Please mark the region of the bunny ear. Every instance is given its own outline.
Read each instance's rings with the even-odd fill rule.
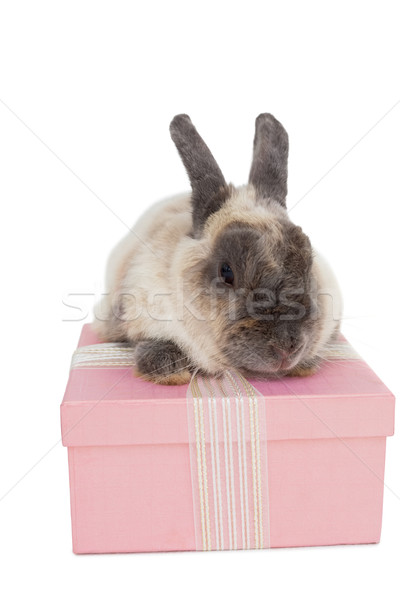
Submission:
[[[253,149],[253,159],[249,177],[249,183],[253,185],[258,193],[266,198],[271,198],[279,202],[282,206],[286,207],[287,184],[288,140],[288,136],[286,131],[278,120],[277,121],[270,113],[259,114],[256,120],[256,125]]]
[[[188,115],[181,114],[174,117],[170,125],[170,133],[179,153],[189,177],[192,189],[193,224],[195,233],[200,233],[208,216],[220,209],[229,194],[229,190],[222,173],[209,149],[193,125]]]

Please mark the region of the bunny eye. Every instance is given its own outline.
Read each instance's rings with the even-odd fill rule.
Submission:
[[[228,263],[223,263],[221,266],[220,271],[220,275],[224,282],[229,285],[233,285],[234,281],[234,274],[231,268]]]

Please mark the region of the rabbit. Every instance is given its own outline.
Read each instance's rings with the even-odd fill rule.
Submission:
[[[157,384],[178,385],[188,383],[194,371],[218,377],[227,369],[235,369],[244,375],[255,379],[311,375],[318,370],[327,344],[339,334],[343,301],[337,281],[328,263],[312,246],[306,234],[290,220],[286,207],[288,148],[288,135],[281,123],[271,114],[263,113],[256,118],[253,155],[248,184],[238,187],[228,184],[209,149],[186,114],[174,116],[170,126],[170,133],[189,177],[192,191],[159,202],[149,209],[111,253],[106,270],[106,293],[96,307],[94,326],[101,340],[107,342],[127,342],[134,347],[135,374]]]

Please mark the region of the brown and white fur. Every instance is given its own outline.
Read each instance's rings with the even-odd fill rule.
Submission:
[[[288,147],[287,132],[272,115],[264,114],[257,117],[253,160],[248,185],[236,188],[227,184],[208,148],[186,115],[179,115],[171,122],[171,134],[191,180],[192,192],[161,201],[149,209],[113,251],[108,262],[106,278],[107,293],[96,309],[95,327],[103,341],[126,341],[135,346],[136,372],[145,379],[164,384],[180,384],[188,382],[194,369],[218,376],[227,368],[236,368],[247,376],[268,377],[309,374],[317,370],[324,347],[338,332],[342,305],[338,284],[328,264],[312,247],[306,235],[290,221],[285,205]]]

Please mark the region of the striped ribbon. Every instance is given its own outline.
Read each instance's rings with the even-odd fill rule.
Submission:
[[[256,389],[238,373],[227,371],[221,379],[194,375],[188,388],[187,403],[196,544],[198,550],[248,549],[269,547],[269,521],[265,403]]]
[[[79,368],[97,368],[128,367],[134,366],[134,348],[129,343],[101,343],[97,344],[78,347],[72,355],[71,365],[70,369]]]

